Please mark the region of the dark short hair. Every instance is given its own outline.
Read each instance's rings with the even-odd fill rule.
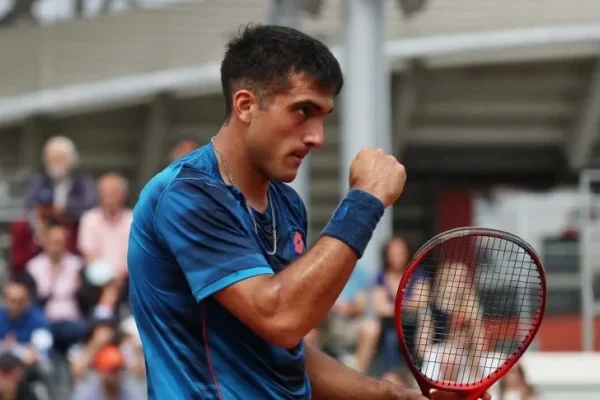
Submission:
[[[303,74],[314,79],[316,84],[324,90],[330,90],[335,96],[339,93],[343,85],[343,79],[341,69],[337,60],[325,44],[314,38],[292,28],[274,25],[251,25],[243,26],[237,37],[227,44],[225,56],[221,65],[221,80],[223,93],[225,98],[226,120],[230,118],[232,111],[232,97],[234,92],[242,87],[253,90],[265,105],[272,97],[288,89],[290,84],[289,79],[291,73],[298,73]]]

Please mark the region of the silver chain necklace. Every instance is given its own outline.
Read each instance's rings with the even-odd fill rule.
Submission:
[[[272,202],[271,197],[270,190],[268,190],[268,196],[269,206],[271,209],[272,226],[273,246],[273,251],[267,251],[267,254],[271,255],[275,255],[277,250],[277,226],[275,216],[274,206]],[[226,162],[225,158],[220,150],[216,145],[214,141],[215,137],[213,136],[210,140],[212,144],[215,151],[223,163],[224,169],[229,180],[232,185],[241,191],[235,182]],[[255,231],[258,236],[258,230],[257,223],[254,216],[254,212],[246,201],[246,207],[249,214],[252,220],[254,227]]]

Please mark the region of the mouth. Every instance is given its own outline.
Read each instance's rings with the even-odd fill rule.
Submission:
[[[307,149],[306,151],[296,151],[291,153],[292,157],[293,157],[298,160],[301,161],[305,158],[308,153]]]

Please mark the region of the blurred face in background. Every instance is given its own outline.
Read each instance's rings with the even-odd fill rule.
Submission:
[[[471,344],[471,337],[472,333],[468,321],[454,326],[451,328],[452,332],[451,335],[455,344],[458,349],[466,350],[470,348]]]
[[[117,174],[106,174],[100,178],[98,185],[99,203],[106,217],[111,218],[117,217],[119,213],[125,205],[127,194],[126,183],[123,177]]]
[[[30,301],[28,289],[22,284],[13,282],[9,282],[6,286],[4,290],[4,298],[5,306],[9,315],[11,319],[15,319],[22,315],[25,310],[27,310],[30,304]]]
[[[70,174],[72,167],[72,162],[71,155],[67,148],[59,142],[52,142],[47,145],[44,152],[44,163],[47,174],[54,180],[62,180]]]
[[[14,367],[12,368],[4,368],[0,369],[0,398],[12,398],[9,396],[16,396],[16,392],[24,375],[24,369],[21,367]]]
[[[54,261],[60,260],[65,253],[67,248],[68,231],[65,227],[61,226],[51,226],[48,230],[46,234],[45,243],[45,251],[48,256]]]
[[[172,149],[170,153],[170,158],[171,162],[175,161],[191,152],[196,149],[200,145],[195,140],[189,139],[185,139],[183,140],[179,140]]]
[[[403,239],[399,238],[393,238],[389,243],[387,249],[387,254],[388,272],[402,272],[406,267],[409,261],[410,256],[408,247],[406,243]]]

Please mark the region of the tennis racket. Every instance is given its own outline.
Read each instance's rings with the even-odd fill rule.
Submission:
[[[418,250],[404,272],[396,297],[395,314],[397,333],[404,356],[424,396],[429,396],[432,389],[455,392],[467,400],[477,400],[516,363],[534,339],[543,318],[546,300],[546,284],[544,268],[535,250],[521,238],[503,231],[470,227],[449,230],[434,237]]]

